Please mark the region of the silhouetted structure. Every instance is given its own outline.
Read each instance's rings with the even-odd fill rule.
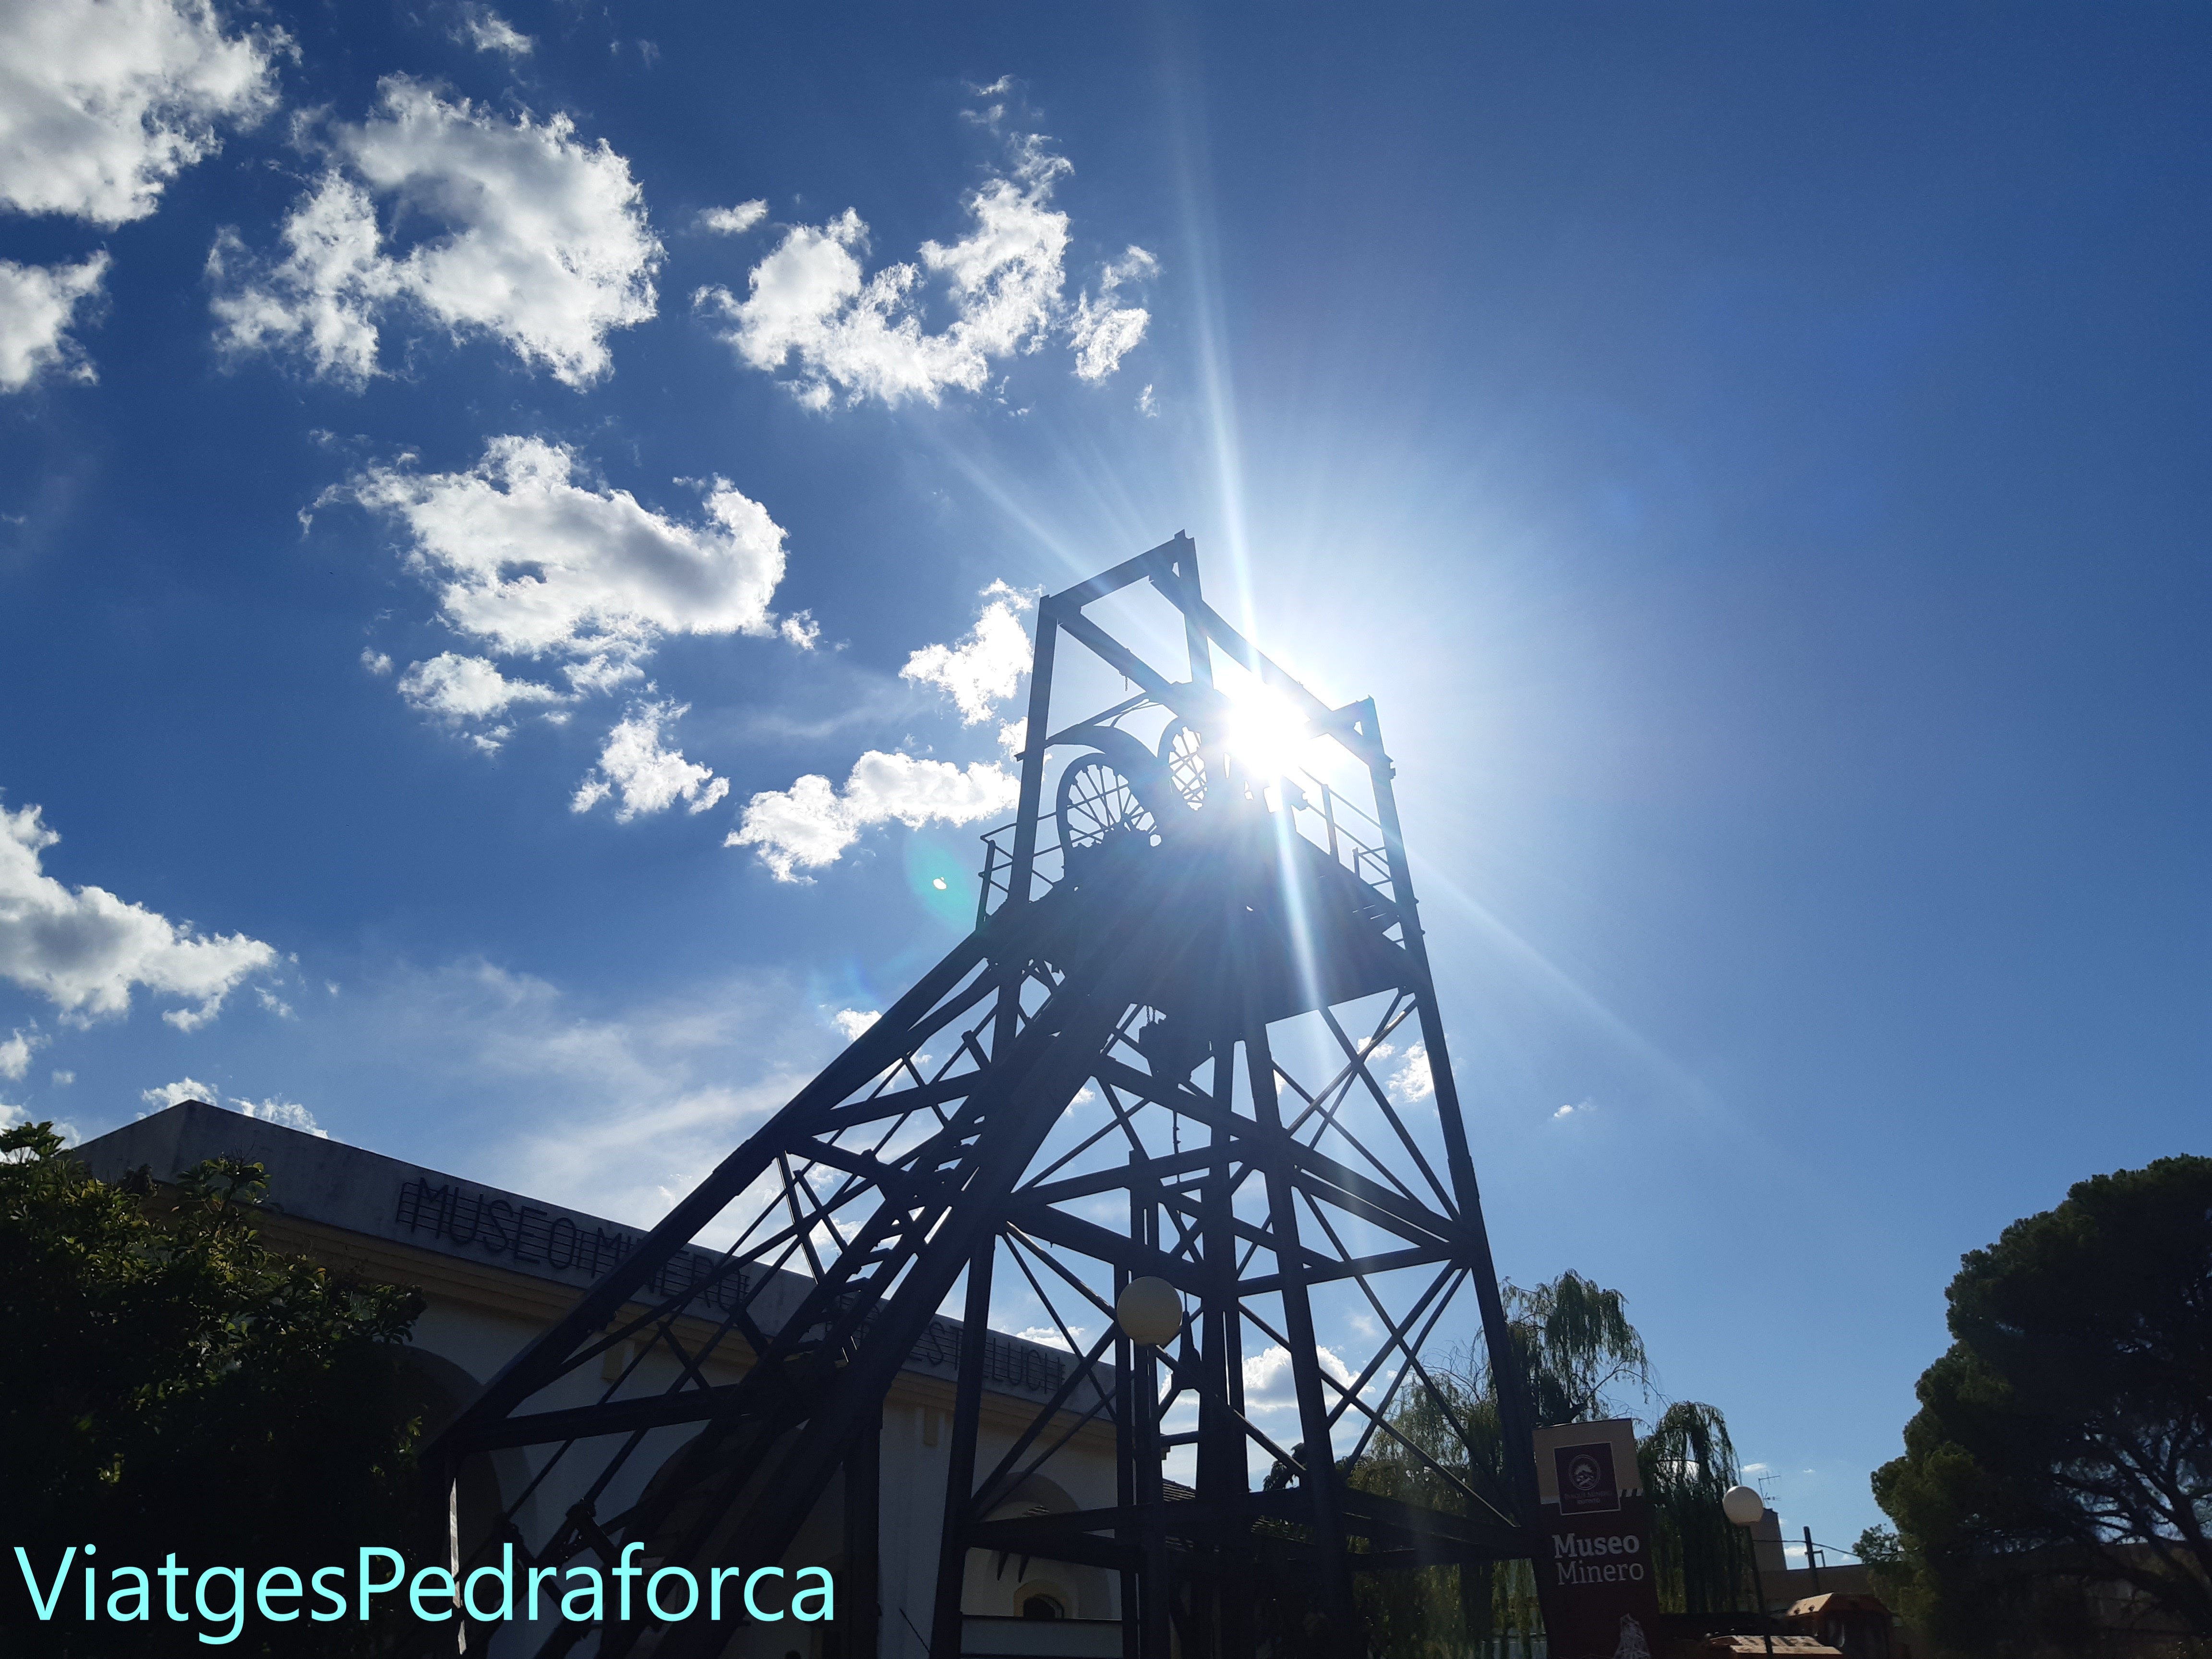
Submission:
[[[1500,1404],[1514,1501],[1498,1505],[1396,1437],[1391,1418],[1416,1389],[1453,1413],[1418,1357],[1456,1298],[1472,1291],[1499,1380],[1516,1381],[1471,1158],[1420,930],[1374,703],[1331,708],[1259,653],[1205,602],[1193,544],[1182,536],[1040,604],[1017,819],[988,837],[975,929],[506,1370],[440,1442],[453,1465],[495,1448],[532,1446],[600,1469],[552,1536],[519,1540],[530,1559],[550,1563],[641,1540],[653,1565],[774,1562],[842,1470],[846,1548],[842,1659],[872,1654],[895,1633],[853,1605],[873,1581],[872,1440],[884,1391],[948,1298],[964,1304],[931,1654],[1107,1650],[1157,1659],[1254,1652],[1259,1586],[1296,1583],[1308,1597],[1296,1644],[1316,1654],[1354,1651],[1353,1572],[1524,1555],[1534,1496],[1527,1410],[1510,1390]],[[963,1624],[969,1576],[1036,1559],[1103,1576],[1120,1631],[1035,1632],[1027,1647]],[[994,1302],[1058,1337],[1073,1358],[1043,1401],[985,1395]],[[1446,1508],[1383,1498],[1347,1486],[1337,1462],[1382,1444],[1427,1468]],[[1132,1344],[1112,1321],[1119,1291],[1145,1275],[1176,1286],[1188,1316],[1179,1335],[1158,1349]],[[600,1654],[711,1655],[732,1633],[699,1622],[609,1627]],[[599,1512],[650,1436],[690,1424],[697,1431],[617,1514]],[[1110,1432],[1112,1488],[1058,1474],[1073,1448]],[[735,1382],[707,1381],[707,1352],[748,1364]],[[1162,640],[1188,662],[1181,679],[1152,665]],[[1021,1608],[1038,1620],[1073,1612],[1041,1594]],[[636,1387],[648,1353],[672,1381]],[[542,1650],[564,1653],[582,1634],[568,1627]]]

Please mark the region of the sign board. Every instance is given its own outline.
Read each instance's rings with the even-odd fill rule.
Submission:
[[[1552,1659],[1650,1659],[1655,1651],[1659,1613],[1648,1500],[1642,1486],[1632,1424],[1627,1419],[1540,1427],[1534,1434],[1539,1499],[1538,1543],[1534,1566]]]

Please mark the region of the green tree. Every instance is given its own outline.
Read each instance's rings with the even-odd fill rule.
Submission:
[[[1437,1396],[1408,1382],[1409,1395],[1391,1412],[1390,1426],[1403,1441],[1381,1438],[1371,1455],[1344,1468],[1346,1481],[1363,1490],[1459,1515],[1484,1510],[1468,1503],[1460,1486],[1468,1486],[1504,1515],[1510,1515],[1494,1396],[1479,1393],[1466,1376],[1447,1368],[1436,1376]],[[1356,1588],[1371,1652],[1380,1656],[1430,1656],[1464,1652],[1469,1644],[1506,1630],[1534,1628],[1534,1580],[1492,1569],[1439,1566],[1361,1576]]]
[[[45,1123],[0,1131],[0,1490],[8,1495],[11,1536],[48,1572],[67,1547],[98,1542],[100,1565],[155,1567],[173,1550],[181,1565],[301,1568],[351,1563],[362,1544],[402,1545],[410,1527],[415,1420],[397,1355],[421,1307],[417,1292],[349,1281],[262,1244],[257,1224],[265,1186],[261,1165],[216,1159],[185,1172],[166,1197],[143,1171],[120,1188],[94,1180]],[[0,1647],[10,1653],[179,1652],[183,1627],[164,1622],[37,1624],[20,1586],[0,1601]],[[232,1652],[363,1651],[372,1632],[356,1623],[278,1626],[252,1619]]]
[[[1562,1423],[1630,1415],[1658,1398],[1646,1346],[1629,1319],[1623,1295],[1571,1270],[1532,1288],[1503,1285],[1510,1348],[1540,1423]],[[1664,1404],[1651,1431],[1639,1441],[1639,1460],[1652,1506],[1662,1605],[1674,1611],[1708,1612],[1735,1607],[1749,1569],[1745,1541],[1720,1510],[1720,1495],[1739,1478],[1734,1450],[1719,1409],[1694,1402]],[[1451,1653],[1494,1634],[1540,1630],[1534,1578],[1527,1562],[1480,1568],[1434,1568],[1363,1577],[1360,1602],[1377,1655]],[[1410,1383],[1391,1414],[1393,1430],[1503,1514],[1512,1512],[1494,1376],[1483,1352],[1464,1353],[1439,1369],[1437,1397]],[[1401,1441],[1379,1436],[1372,1451],[1346,1477],[1364,1489],[1422,1502],[1456,1513],[1468,1507],[1464,1498]]]
[[[1893,1608],[1902,1607],[1917,1590],[1916,1577],[1898,1534],[1891,1528],[1876,1525],[1863,1529],[1850,1552],[1868,1570],[1874,1593]]]
[[[1639,1440],[1638,1462],[1652,1511],[1654,1564],[1662,1609],[1698,1614],[1737,1611],[1751,1605],[1751,1547],[1744,1528],[1729,1523],[1722,1507],[1722,1498],[1741,1477],[1724,1418],[1717,1407],[1689,1401],[1667,1405],[1650,1432]]]
[[[1561,1424],[1629,1414],[1629,1398],[1617,1391],[1632,1389],[1636,1401],[1649,1401],[1656,1389],[1650,1364],[1643,1340],[1627,1317],[1625,1297],[1570,1269],[1553,1280],[1526,1290],[1509,1282],[1501,1286],[1510,1332],[1537,1423]]]
[[[1951,1348],[1919,1379],[1919,1410],[1905,1429],[1905,1454],[1874,1474],[1875,1498],[1897,1524],[1906,1607],[1942,1644],[1962,1653],[2055,1652],[2080,1639],[2087,1619],[2082,1591],[2092,1583],[2123,1583],[2200,1640],[2212,1639],[2212,1158],[2179,1157],[2077,1183],[2057,1208],[2012,1224],[1991,1248],[1969,1253],[1948,1291]]]

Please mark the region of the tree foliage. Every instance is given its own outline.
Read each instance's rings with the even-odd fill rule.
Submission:
[[[1507,1282],[1501,1288],[1510,1338],[1538,1424],[1570,1423],[1628,1414],[1629,1399],[1617,1391],[1632,1388],[1635,1401],[1649,1401],[1656,1387],[1644,1340],[1627,1317],[1625,1297],[1570,1269],[1553,1280],[1527,1290]]]
[[[2057,1651],[2081,1638],[2087,1585],[2123,1583],[2198,1640],[2212,1639],[2212,1158],[2179,1157],[2077,1183],[2057,1209],[2014,1223],[1990,1248],[1969,1253],[1948,1291],[1951,1347],[1918,1382],[1919,1410],[1905,1428],[1905,1454],[1875,1474],[1875,1496],[1896,1523],[1906,1608],[1947,1646],[1966,1654]]]
[[[0,1489],[9,1498],[12,1534],[49,1572],[65,1547],[98,1542],[100,1565],[155,1567],[173,1550],[186,1567],[349,1565],[363,1543],[403,1545],[410,1518],[414,1419],[397,1355],[421,1307],[416,1292],[350,1281],[263,1245],[257,1223],[266,1187],[261,1165],[218,1158],[185,1171],[167,1199],[143,1173],[122,1188],[93,1179],[45,1123],[0,1131]],[[9,1654],[175,1651],[184,1627],[166,1623],[36,1625],[19,1594],[0,1599],[0,1644]],[[280,1626],[253,1620],[237,1650],[349,1652],[368,1635],[357,1624]]]
[[[1914,1586],[1914,1575],[1899,1537],[1893,1528],[1877,1525],[1863,1529],[1850,1552],[1867,1569],[1873,1592],[1892,1608],[1902,1607]]]
[[[1497,1519],[1511,1516],[1495,1397],[1480,1390],[1465,1372],[1446,1367],[1435,1375],[1436,1393],[1413,1385],[1391,1414],[1391,1426],[1402,1441],[1387,1440],[1345,1473],[1349,1483],[1363,1490],[1459,1515],[1495,1509]],[[1455,1653],[1503,1630],[1534,1628],[1534,1584],[1526,1571],[1443,1566],[1362,1576],[1356,1586],[1371,1652],[1389,1656]],[[1470,1504],[1462,1488],[1472,1489],[1480,1501]]]
[[[1741,1477],[1724,1418],[1717,1407],[1690,1401],[1668,1404],[1638,1446],[1638,1462],[1652,1511],[1654,1564],[1662,1607],[1665,1611],[1701,1614],[1737,1611],[1745,1606],[1752,1577],[1751,1543],[1745,1529],[1729,1522],[1722,1507],[1723,1497]]]
[[[1571,1270],[1532,1288],[1503,1285],[1510,1349],[1540,1424],[1631,1416],[1658,1398],[1646,1346],[1627,1316],[1625,1297]],[[1639,1443],[1639,1462],[1653,1507],[1655,1559],[1662,1606],[1675,1611],[1705,1612],[1735,1607],[1749,1570],[1746,1543],[1720,1510],[1720,1496],[1739,1476],[1723,1413],[1697,1402],[1663,1403],[1656,1421]],[[1494,1374],[1485,1350],[1465,1352],[1437,1370],[1434,1393],[1408,1380],[1390,1415],[1398,1440],[1379,1436],[1370,1454],[1346,1473],[1359,1487],[1462,1514],[1470,1507],[1461,1484],[1504,1516],[1513,1513]],[[1541,1630],[1534,1579],[1527,1562],[1479,1569],[1447,1567],[1362,1577],[1359,1592],[1374,1652],[1384,1655],[1451,1653],[1493,1635]]]

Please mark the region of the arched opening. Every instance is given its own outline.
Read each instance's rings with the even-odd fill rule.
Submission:
[[[1027,1584],[1017,1591],[1015,1601],[1018,1615],[1025,1620],[1057,1620],[1071,1616],[1064,1595],[1055,1584]]]
[[[969,1553],[962,1606],[968,1614],[1029,1620],[1110,1620],[1118,1611],[1113,1586],[1103,1569],[1024,1555],[1020,1553],[977,1548]],[[1079,1507],[1072,1494],[1051,1479],[1033,1472],[1003,1494],[986,1518],[1005,1520],[1070,1512]]]

